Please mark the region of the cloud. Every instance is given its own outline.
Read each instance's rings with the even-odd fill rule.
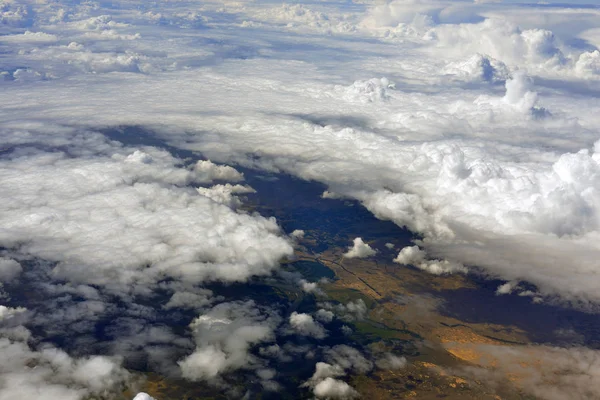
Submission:
[[[202,188],[204,187],[197,188],[198,193],[211,199],[218,203],[224,204],[231,208],[238,208],[243,203],[233,194],[242,194],[255,193],[255,190],[246,185],[236,185],[226,184],[224,185],[215,185],[209,188]]]
[[[368,311],[366,304],[363,299],[357,299],[349,302],[345,304],[339,303],[335,304],[330,302],[322,302],[317,304],[322,307],[323,311],[330,311],[334,312],[343,320],[348,322],[352,321],[361,320],[365,318]]]
[[[3,177],[2,192],[11,197],[4,204],[0,242],[8,248],[22,241],[21,252],[58,263],[53,273],[72,282],[110,286],[118,290],[151,287],[165,276],[199,283],[208,280],[243,281],[254,275],[268,274],[276,267],[280,258],[291,253],[291,247],[282,236],[274,219],[235,213],[226,205],[216,204],[214,200],[233,202],[231,193],[249,192],[245,187],[219,186],[193,193],[184,186],[195,182],[197,171],[174,166],[179,161],[163,151],[149,148],[144,151],[137,150],[129,154],[118,149],[110,156],[71,158],[60,152],[35,152],[25,157],[18,156],[0,163],[0,173]],[[200,180],[206,180],[205,171],[200,171]]]
[[[304,238],[305,232],[304,230],[295,229],[290,235],[290,237],[296,240],[301,240]]]
[[[322,362],[318,362],[315,366],[315,371],[312,377],[301,386],[311,387],[315,395],[319,398],[328,398],[351,399],[359,396],[358,393],[345,382],[334,378],[345,375],[345,371],[342,367]]]
[[[215,164],[209,160],[199,160],[194,167],[194,171],[202,176],[198,181],[203,182],[210,183],[216,180],[220,180],[232,182],[244,181],[244,175],[231,166]]]
[[[19,396],[35,398],[43,391],[45,399],[53,400],[64,399],[75,400],[112,391],[118,392],[119,386],[128,380],[129,375],[119,364],[119,360],[101,356],[76,359],[71,357],[64,352],[55,348],[47,347],[38,351],[30,349],[25,343],[14,341],[4,338],[0,338],[0,353],[4,359],[11,359],[10,363],[3,365],[0,369],[0,399],[12,399]]]
[[[467,272],[467,269],[462,265],[457,263],[453,263],[446,260],[428,260],[426,257],[426,253],[417,246],[410,246],[408,247],[404,247],[393,261],[400,264],[407,265],[411,265],[428,272],[437,275],[456,272]]]
[[[36,32],[26,31],[22,34],[12,35],[6,35],[2,36],[2,41],[12,43],[49,43],[56,42],[58,39],[56,35],[54,35],[42,32]]]
[[[19,276],[22,271],[21,265],[15,260],[8,258],[0,257],[0,282],[5,282],[10,281],[14,279]]]
[[[26,312],[27,310],[26,308],[22,307],[13,308],[4,306],[5,305],[0,305],[0,321],[8,320],[16,315]]]
[[[354,398],[359,397],[359,394],[351,387],[345,382],[328,377],[323,380],[316,385],[313,390],[314,394],[319,398],[342,399],[350,399]]]
[[[389,92],[395,88],[395,85],[386,78],[375,78],[365,81],[355,81],[352,85],[345,87],[336,86],[334,91],[342,93],[342,98],[348,101],[356,101],[365,103],[372,102],[386,101],[390,97]],[[324,198],[334,198],[326,191],[323,195]]]
[[[329,377],[337,377],[345,375],[345,372],[343,368],[337,365],[333,365],[328,363],[322,362],[317,362],[315,366],[315,371],[311,378],[303,385],[308,386],[314,386],[319,382]]]
[[[0,154],[0,245],[7,249],[0,269],[7,297],[18,290],[40,295],[28,312],[12,316],[4,334],[13,341],[39,331],[50,336],[32,339],[41,343],[60,336],[71,349],[122,351],[131,360],[135,352],[152,366],[191,356],[195,342],[174,333],[169,324],[186,325],[185,314],[208,315],[218,304],[234,302],[202,289],[208,282],[245,282],[276,270],[280,259],[292,254],[292,240],[283,235],[275,220],[242,210],[242,173],[221,163],[286,173],[324,185],[329,197],[357,200],[375,215],[419,234],[415,265],[438,272],[467,266],[504,281],[532,283],[535,289],[515,293],[534,297],[559,296],[562,301],[594,306],[598,301],[597,261],[599,257],[598,151],[598,12],[594,9],[481,4],[434,1],[391,1],[372,6],[338,2],[277,6],[264,2],[204,2],[193,10],[181,2],[162,2],[149,11],[118,1],[110,3],[2,3],[0,22],[6,30],[1,71]],[[245,355],[275,346],[266,339],[239,339],[248,350],[235,353],[219,340],[200,345],[188,372],[198,379],[215,380],[247,365],[257,370],[267,368],[260,360]],[[119,145],[90,130],[108,132],[115,126],[139,127],[135,134],[124,128],[124,141],[166,144],[178,157],[149,146]],[[322,305],[344,322],[361,319],[369,312],[363,302]],[[98,343],[91,333],[101,321],[110,321],[108,342]],[[272,360],[298,355],[283,344]],[[212,160],[194,164],[188,158],[199,152]],[[206,365],[201,355],[212,355],[220,362]],[[16,321],[21,317],[34,327],[30,332]],[[308,315],[324,324],[330,314]]]
[[[215,381],[221,374],[241,368],[249,368],[256,365],[260,365],[260,360],[250,353],[250,349],[260,343],[272,341],[275,336],[274,331],[282,319],[275,313],[259,307],[252,301],[244,302],[230,302],[218,304],[208,311],[195,319],[190,325],[194,335],[196,346],[195,351],[179,362],[182,374],[186,378],[194,381],[198,380]]]
[[[315,321],[311,315],[303,313],[298,313],[294,311],[289,318],[289,323],[293,331],[301,335],[313,337],[317,339],[322,339],[327,336],[327,332],[325,328],[319,323]]]
[[[405,357],[401,357],[387,352],[384,356],[376,360],[376,364],[378,368],[383,369],[399,369],[403,368],[407,365],[407,361]]]
[[[135,400],[157,400],[146,393],[142,392],[140,392],[132,399]]]
[[[298,282],[304,292],[309,293],[322,294],[323,292],[318,286],[318,282],[309,282],[303,279],[302,279]]]
[[[373,366],[373,363],[364,357],[361,352],[352,347],[345,345],[336,345],[329,349],[325,350],[325,360],[331,364],[340,366],[345,370],[351,370],[359,374],[365,374],[372,370]]]
[[[374,255],[377,251],[371,248],[368,244],[363,242],[362,238],[358,237],[354,239],[352,248],[350,246],[348,252],[344,253],[344,257],[349,258],[365,258]]]
[[[332,311],[327,310],[323,309],[319,309],[315,314],[316,319],[320,321],[325,323],[330,322],[332,321],[335,315]]]
[[[582,76],[589,76],[600,75],[600,51],[596,50],[592,52],[585,52],[580,55],[575,65],[575,69],[578,74]]]
[[[525,112],[533,109],[537,101],[537,93],[531,91],[532,84],[532,80],[526,76],[523,72],[518,71],[514,74],[513,79],[506,80],[506,93],[503,99],[503,101]]]
[[[471,345],[467,347],[479,356],[474,362],[479,366],[465,367],[461,371],[476,379],[495,385],[502,385],[508,378],[521,390],[531,395],[548,400],[556,400],[568,397],[572,399],[587,399],[597,397],[600,393],[600,388],[597,383],[599,371],[599,357],[598,351],[584,348],[562,348],[546,346],[506,346],[484,345]]]

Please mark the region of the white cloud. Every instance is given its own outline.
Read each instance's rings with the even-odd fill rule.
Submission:
[[[268,274],[276,266],[280,258],[291,253],[291,246],[280,234],[275,220],[235,213],[229,207],[212,202],[217,193],[226,194],[246,192],[251,189],[231,187],[227,190],[207,189],[204,196],[182,187],[195,181],[195,172],[175,166],[176,160],[166,152],[150,149],[127,154],[115,148],[112,157],[70,158],[59,152],[39,152],[0,163],[3,193],[10,197],[3,202],[3,229],[0,235],[0,242],[9,247],[18,242],[25,242],[20,251],[58,263],[54,270],[56,277],[64,277],[72,282],[130,288],[151,286],[163,277],[184,278],[191,282],[201,282],[207,280],[243,281],[251,276]]]
[[[146,393],[142,392],[140,392],[132,399],[135,400],[157,400]]]
[[[244,175],[231,166],[215,164],[209,160],[199,160],[194,167],[194,171],[202,176],[200,181],[209,183],[215,180],[222,180],[232,182],[244,181]]]
[[[215,185],[209,188],[202,188],[204,187],[197,188],[198,193],[211,199],[218,203],[226,205],[231,208],[238,208],[242,203],[234,194],[240,194],[255,193],[255,190],[248,186],[236,184],[237,185],[226,184],[220,185]]]
[[[341,367],[345,370],[351,370],[359,374],[365,374],[372,370],[373,366],[373,363],[364,357],[361,352],[352,347],[341,344],[332,347],[324,352],[326,361],[334,365],[337,365]]]
[[[360,396],[353,388],[349,386],[346,382],[328,377],[323,380],[316,385],[313,390],[314,394],[319,398],[336,399],[350,399],[355,398]]]
[[[27,310],[26,308],[22,307],[13,308],[4,306],[5,305],[0,305],[0,321],[3,321],[9,319],[18,314],[20,314],[26,312]]]
[[[22,34],[10,35],[4,35],[1,40],[4,42],[23,43],[49,43],[56,42],[58,39],[56,35],[54,35],[42,32],[36,32],[26,31]]]
[[[280,317],[271,311],[260,308],[252,301],[222,303],[215,306],[206,313],[196,318],[190,325],[193,332],[196,344],[196,348],[194,352],[179,362],[182,374],[186,378],[192,380],[205,380],[214,382],[221,374],[243,368],[248,368],[257,364],[259,360],[250,353],[250,349],[259,343],[272,341],[274,337],[274,331],[280,321]]]
[[[366,304],[363,299],[356,299],[358,300],[350,301],[345,304],[339,303],[335,304],[330,302],[325,302],[319,303],[319,306],[323,308],[325,312],[326,311],[331,311],[336,313],[338,317],[345,321],[350,321],[361,320],[365,318],[368,311]]]
[[[301,279],[298,283],[304,292],[309,293],[316,293],[320,294],[323,293],[319,287],[317,282],[309,282],[303,279]]]
[[[354,239],[352,248],[350,246],[348,252],[344,253],[344,257],[349,258],[364,258],[369,257],[376,254],[377,251],[369,246],[369,244],[363,242],[362,238],[358,237]]]
[[[332,321],[335,315],[332,311],[327,310],[323,309],[319,309],[315,314],[316,319],[322,322],[327,323]]]
[[[349,399],[358,397],[358,393],[346,383],[333,377],[337,377],[344,376],[346,373],[343,368],[338,365],[334,365],[323,362],[318,362],[315,366],[315,371],[312,377],[301,386],[311,387],[315,395],[319,398],[330,398]]]
[[[169,300],[164,306],[164,308],[169,309],[185,308],[196,309],[203,307],[211,303],[212,291],[204,289],[199,289],[194,292],[178,291],[174,293]]]
[[[240,182],[242,175],[213,161],[284,172],[326,185],[328,197],[356,199],[377,216],[419,233],[424,254],[415,265],[438,272],[471,264],[504,281],[534,283],[533,299],[557,295],[566,301],[597,304],[600,224],[598,146],[600,119],[598,115],[598,10],[558,6],[529,8],[513,3],[501,5],[434,1],[388,2],[376,4],[329,2],[307,5],[274,5],[267,2],[204,2],[190,7],[180,2],[162,2],[150,11],[138,11],[129,1],[110,4],[4,3],[0,6],[0,22],[6,29],[0,100],[9,106],[0,109],[0,245],[36,260],[45,259],[50,304],[58,312],[34,317],[56,333],[69,321],[77,321],[76,327],[93,323],[100,313],[111,313],[107,295],[150,294],[159,286],[167,291],[164,305],[199,309],[217,303],[197,287],[210,280],[243,282],[253,276],[269,274],[292,251],[289,237],[283,237],[274,220],[231,210],[238,204],[233,185],[212,187],[213,179]],[[195,166],[152,148],[120,146],[70,127],[138,126],[175,149],[199,152],[213,160]],[[346,305],[322,307],[345,320],[358,319],[368,311],[357,305],[352,313]],[[86,300],[61,310],[54,299],[66,293]],[[229,370],[229,358],[227,354],[218,372]],[[9,275],[21,284],[14,262]],[[149,309],[127,303],[140,315]],[[143,328],[136,337],[156,337]]]
[[[28,398],[36,398],[42,391],[45,399],[52,400],[66,399],[78,400],[82,398],[113,391],[117,392],[120,385],[127,381],[129,374],[120,367],[118,360],[100,356],[77,359],[71,357],[61,350],[49,347],[36,351],[31,350],[25,343],[16,342],[0,337],[0,353],[3,359],[10,360],[10,363],[4,363],[0,368],[0,399],[4,400],[13,399],[22,395]]]
[[[467,269],[463,265],[445,260],[436,260],[438,259],[431,260],[426,258],[426,253],[417,246],[410,246],[408,247],[404,247],[393,261],[400,264],[407,265],[411,265],[428,272],[437,275],[458,272],[467,272]]]
[[[397,356],[391,353],[386,353],[384,356],[376,360],[376,364],[378,368],[385,369],[399,369],[403,368],[407,365],[407,361],[405,357]]]
[[[295,229],[290,235],[290,237],[296,240],[301,240],[304,238],[305,232],[304,230]]]
[[[322,339],[327,336],[327,332],[325,328],[319,323],[315,321],[311,315],[303,313],[298,313],[294,311],[289,318],[289,323],[293,331],[294,332],[301,335],[313,337],[317,339]]]
[[[8,258],[0,257],[0,282],[5,282],[10,281],[14,279],[19,276],[22,271],[21,265],[15,260]]]

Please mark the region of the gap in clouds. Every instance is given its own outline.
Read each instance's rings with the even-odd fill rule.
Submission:
[[[285,232],[291,232],[296,229],[307,230],[316,242],[315,246],[307,245],[316,254],[332,246],[344,248],[351,243],[346,239],[362,235],[376,242],[381,262],[388,263],[402,246],[408,246],[415,240],[422,240],[421,236],[386,220],[376,219],[360,202],[350,199],[324,199],[320,196],[327,187],[319,182],[302,180],[286,173],[274,173],[236,165],[236,169],[244,173],[246,180],[258,192],[248,196],[246,205],[264,215],[275,215]],[[593,309],[587,312],[574,309],[560,302],[560,298],[547,298],[545,303],[535,304],[529,296],[520,296],[516,293],[500,296],[495,291],[503,282],[474,265],[468,275],[469,279],[477,287],[438,291],[423,287],[413,288],[435,296],[441,301],[438,310],[441,314],[472,323],[489,323],[516,327],[525,331],[533,342],[552,345],[566,345],[574,343],[600,349],[597,334],[600,330],[600,324]],[[140,126],[105,129],[101,131],[110,138],[134,145],[149,144],[167,149],[182,158],[197,157],[197,153],[166,145],[159,133]],[[338,124],[363,124],[361,120],[312,115],[298,117],[319,123]],[[537,292],[537,287],[523,281],[521,291]],[[394,241],[395,250],[385,249],[385,241]],[[307,312],[311,307],[301,310]]]

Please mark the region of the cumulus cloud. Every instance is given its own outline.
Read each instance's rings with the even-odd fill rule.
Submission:
[[[366,303],[361,298],[356,300],[350,301],[346,304],[340,303],[323,302],[319,304],[323,311],[330,311],[334,313],[343,320],[348,322],[352,321],[361,320],[365,318],[368,311]]]
[[[218,165],[208,160],[199,160],[194,167],[194,171],[199,174],[201,178],[197,178],[198,181],[210,183],[216,180],[221,180],[231,182],[238,182],[244,180],[244,175],[231,166],[225,165]]]
[[[359,237],[354,239],[352,248],[350,246],[348,252],[344,253],[344,257],[349,258],[364,258],[369,257],[376,254],[378,251],[372,248]]]
[[[3,161],[0,165],[3,192],[10,196],[10,202],[5,200],[0,241],[8,248],[22,241],[21,252],[56,262],[54,276],[66,278],[73,282],[112,286],[145,286],[154,284],[165,276],[200,282],[207,280],[242,281],[253,275],[267,274],[276,266],[280,258],[291,253],[291,247],[285,239],[279,236],[279,229],[274,219],[235,213],[226,205],[214,203],[232,202],[231,193],[248,192],[249,188],[222,187],[200,190],[196,195],[183,186],[195,181],[195,172],[175,166],[178,161],[163,151],[148,149],[127,154],[116,153],[110,157],[70,158],[61,152],[39,152]]]
[[[323,309],[319,309],[315,314],[316,319],[320,321],[325,323],[330,322],[332,321],[335,315],[332,311],[327,310]]]
[[[0,282],[5,282],[10,281],[14,279],[19,276],[22,270],[20,263],[15,260],[8,258],[4,257],[0,257]]]
[[[140,392],[132,399],[135,400],[157,400],[144,392]]]
[[[336,86],[335,90],[341,93],[343,98],[348,101],[355,101],[367,103],[368,102],[375,102],[388,100],[390,96],[389,92],[395,88],[394,84],[384,77],[379,79],[375,78],[364,81],[355,81],[352,85],[345,87]],[[326,195],[327,191],[323,193],[323,198],[336,198],[330,196],[332,194]]]
[[[204,187],[197,188],[198,193],[211,199],[218,203],[224,204],[232,208],[239,207],[242,203],[240,199],[234,194],[242,194],[255,193],[255,190],[246,185],[236,185],[227,184],[223,185],[216,185],[209,188],[202,188]]]
[[[346,382],[329,377],[316,384],[313,390],[314,394],[319,398],[338,399],[350,399],[354,398],[359,397],[358,392],[351,387]]]
[[[463,61],[450,62],[445,68],[445,72],[450,75],[454,75],[458,78],[471,82],[488,82],[492,83],[505,81],[510,76],[508,67],[504,63],[489,56],[480,54],[476,54]]]
[[[318,282],[310,282],[304,279],[301,279],[298,283],[304,292],[309,293],[322,294],[323,292],[318,286]]]
[[[310,315],[305,313],[298,313],[294,311],[289,318],[289,323],[293,331],[301,335],[313,337],[317,339],[322,339],[327,336],[327,332],[325,328],[319,323]]]
[[[295,229],[290,235],[290,237],[296,240],[300,240],[304,238],[305,232],[304,230]]]
[[[198,380],[215,381],[222,373],[242,368],[248,368],[254,365],[259,365],[259,359],[250,353],[250,349],[259,343],[272,341],[274,337],[274,331],[281,319],[276,313],[259,307],[252,301],[245,302],[231,302],[218,304],[208,311],[194,320],[190,325],[193,332],[196,344],[196,348],[194,352],[179,362],[182,374],[186,378],[192,380]]]
[[[126,382],[129,375],[120,365],[119,360],[101,356],[77,359],[56,348],[48,347],[38,350],[31,350],[26,343],[11,340],[4,338],[0,338],[0,353],[4,359],[10,360],[10,363],[5,363],[0,369],[0,399],[13,399],[20,396],[35,398],[40,392],[44,392],[44,398],[51,400],[66,399],[78,400],[83,398],[113,391],[117,393],[120,386]]]
[[[463,265],[445,260],[427,260],[425,251],[416,246],[411,246],[407,247],[404,247],[393,261],[400,264],[407,265],[411,265],[428,272],[437,275],[456,272],[467,272],[467,269]]]
[[[325,356],[328,362],[317,362],[315,366],[315,371],[309,380],[305,382],[302,386],[312,388],[314,394],[317,398],[338,399],[350,399],[359,397],[358,392],[345,382],[336,378],[344,376],[350,371],[362,374],[366,373],[372,369],[373,364],[368,360],[357,350],[349,346],[343,345],[338,345],[325,350]]]
[[[334,365],[339,366],[345,370],[350,370],[360,374],[368,373],[373,367],[373,363],[363,356],[361,352],[354,348],[346,345],[336,345],[324,352],[326,361]]]
[[[0,321],[8,320],[16,315],[26,312],[27,310],[26,308],[22,307],[13,308],[4,306],[5,305],[0,305]]]

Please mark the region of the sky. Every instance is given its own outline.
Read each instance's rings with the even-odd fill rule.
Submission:
[[[0,279],[5,300],[19,284],[42,291],[50,298],[41,313],[14,306],[0,308],[0,353],[40,359],[37,371],[22,373],[22,366],[0,367],[0,399],[8,399],[19,390],[46,385],[49,399],[77,399],[129,380],[122,358],[142,347],[162,370],[193,380],[209,380],[222,385],[221,376],[235,369],[254,369],[266,387],[278,386],[272,370],[248,350],[291,332],[319,339],[328,335],[323,321],[310,314],[283,315],[262,305],[219,298],[204,286],[209,282],[241,283],[278,272],[280,260],[292,254],[296,236],[282,230],[275,218],[242,212],[240,196],[254,191],[235,166],[289,174],[328,186],[323,197],[356,199],[377,217],[406,227],[421,237],[410,246],[399,250],[394,262],[413,265],[433,274],[474,273],[505,281],[498,294],[519,293],[539,301],[595,312],[600,301],[600,71],[600,5],[595,1],[441,1],[433,0],[276,2],[272,1],[50,1],[0,0]],[[110,355],[75,355],[53,347],[44,348],[31,326],[49,330],[81,329],[122,312]],[[340,378],[359,364],[344,367],[327,353],[306,385],[317,397],[353,398],[357,393]],[[191,164],[158,147],[119,144],[99,132],[117,126],[142,127],[173,148],[201,153],[207,160]],[[167,325],[152,326],[156,312],[138,299],[161,292],[168,297],[164,308],[186,308],[197,314],[190,326],[192,337],[178,337]],[[346,253],[354,258],[376,254],[361,238]]]

